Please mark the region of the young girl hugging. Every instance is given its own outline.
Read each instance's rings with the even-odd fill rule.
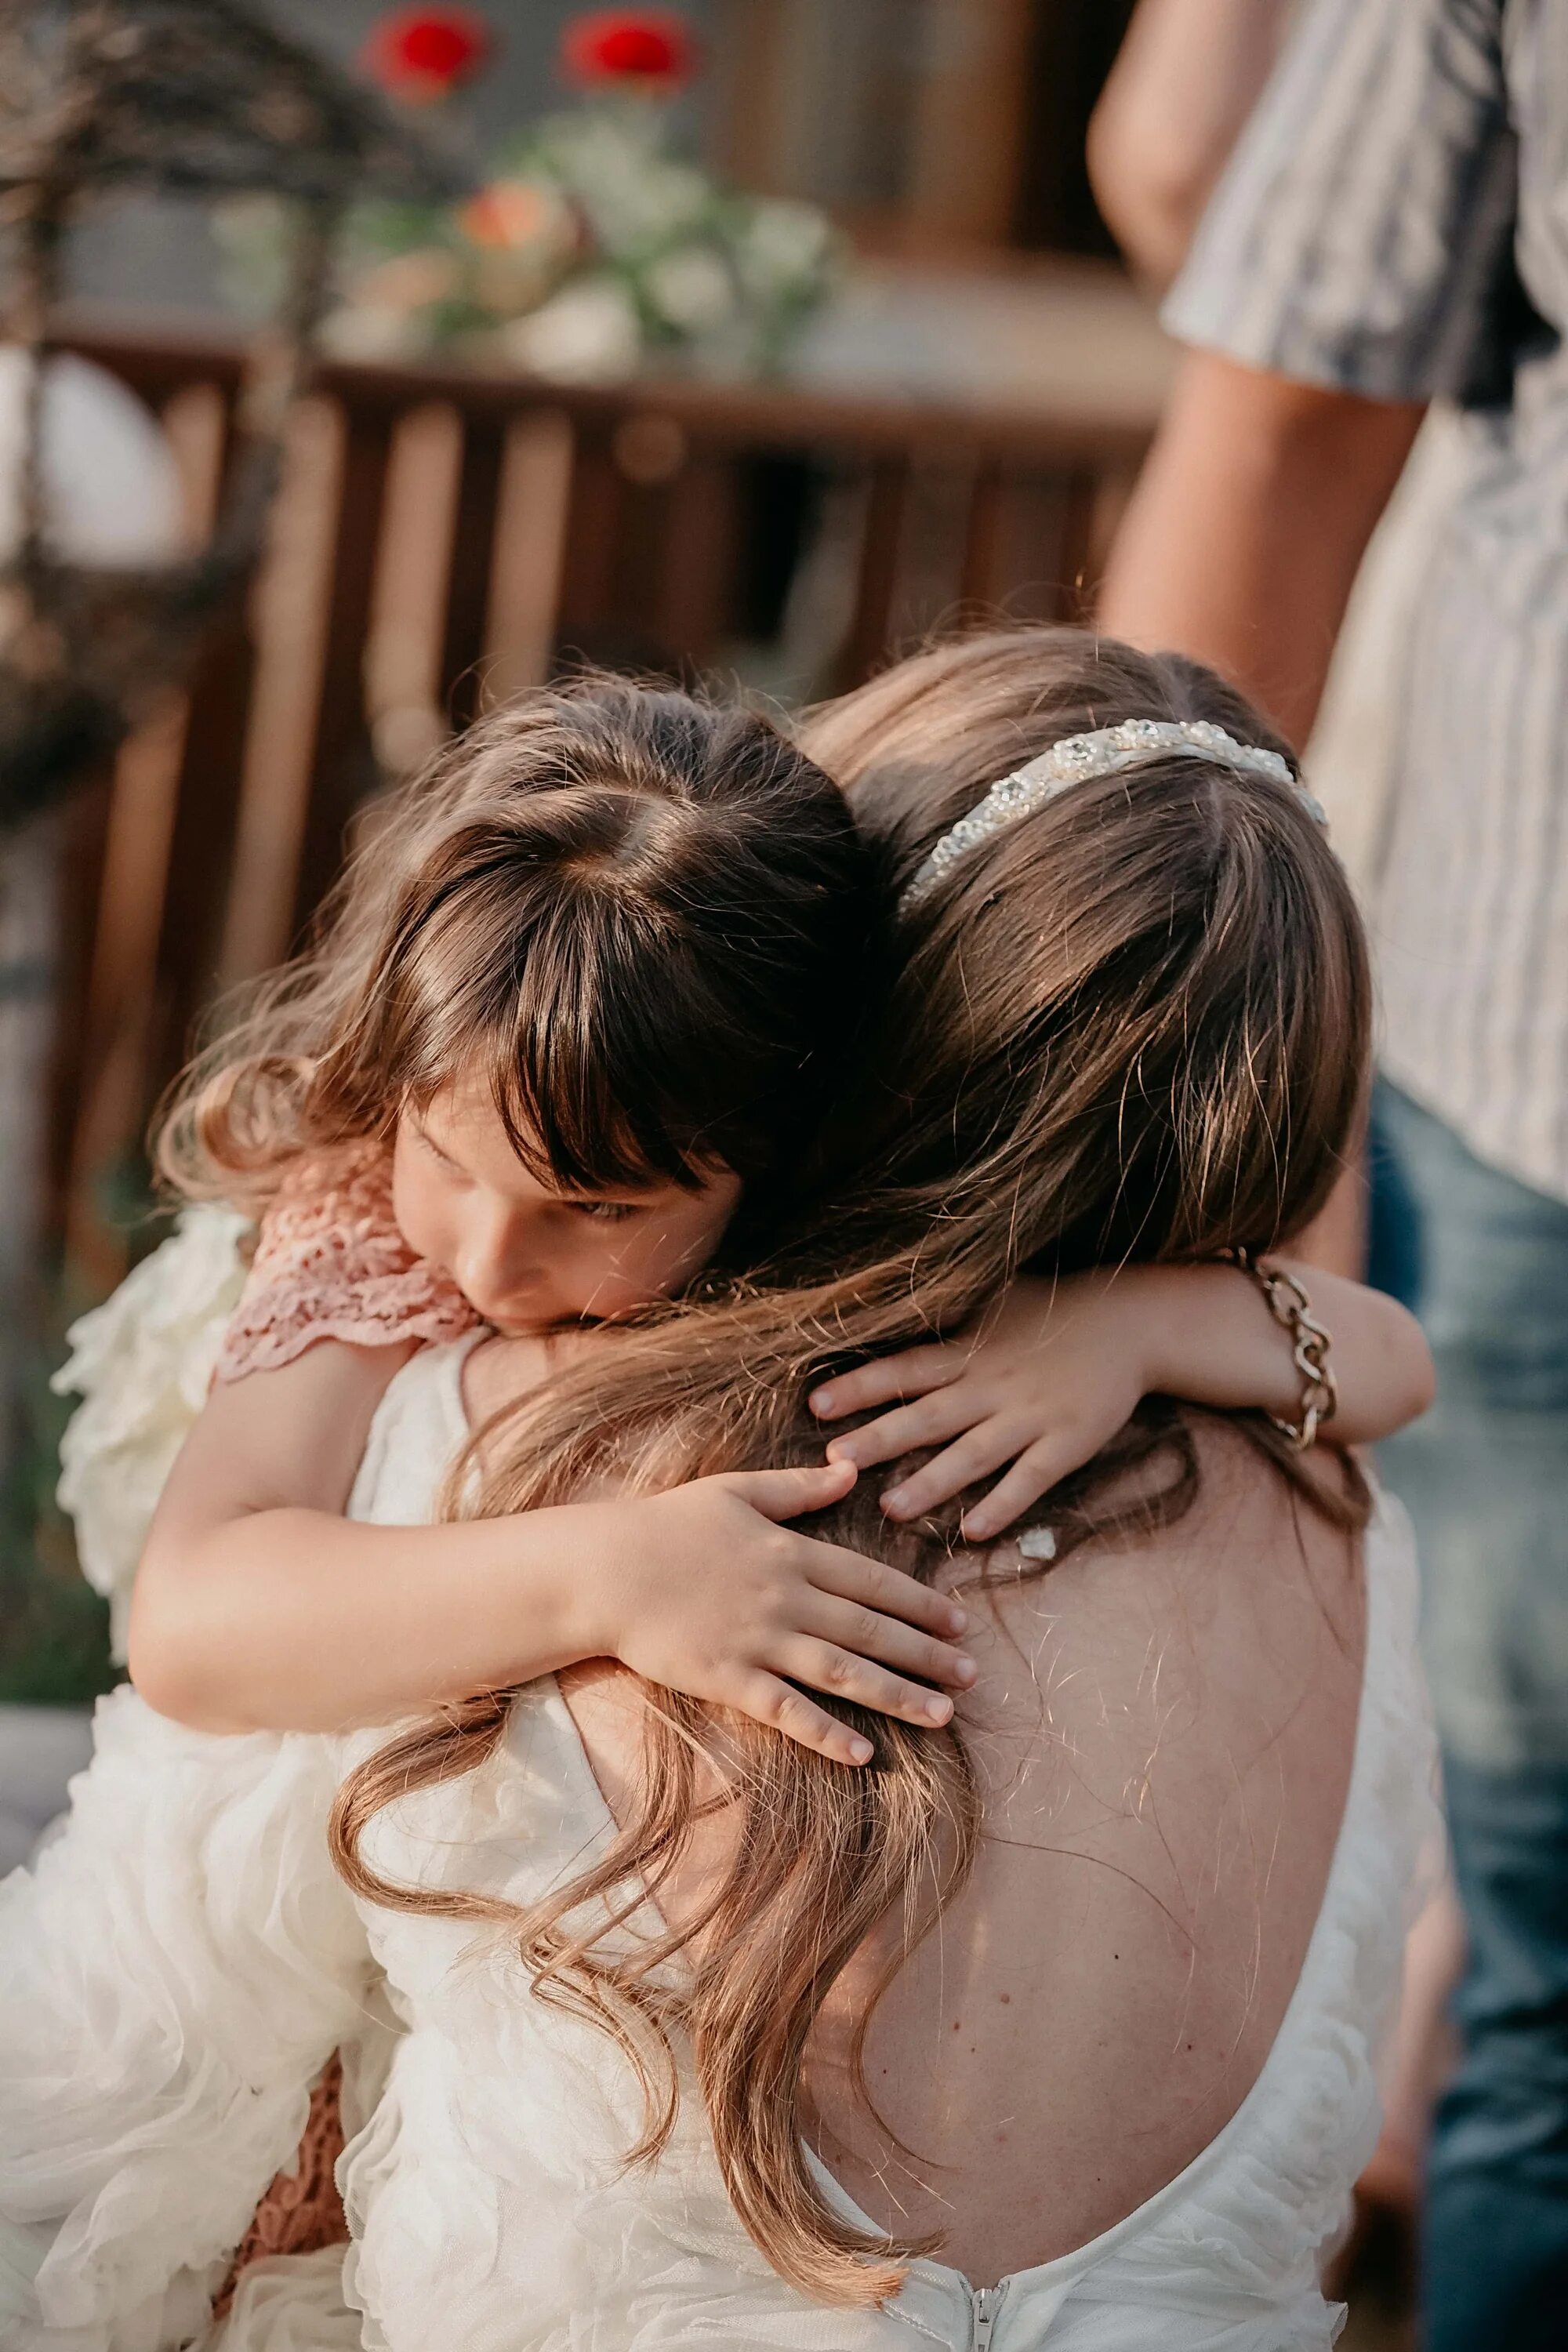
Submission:
[[[134,1682],[158,1709],[209,1729],[325,1728],[383,1720],[603,1652],[724,1705],[788,1715],[794,1682],[833,1685],[940,1721],[963,1662],[942,1641],[954,1613],[858,1559],[795,1538],[774,1524],[847,1486],[847,1467],[609,1501],[486,1529],[394,1531],[352,1526],[341,1516],[376,1401],[414,1348],[486,1329],[532,1334],[556,1356],[585,1328],[624,1325],[756,1257],[807,1173],[813,1141],[885,970],[885,893],[836,786],[763,720],[673,693],[603,680],[519,702],[469,734],[394,805],[345,877],[312,957],[287,968],[180,1087],[162,1137],[161,1163],[184,1192],[264,1209],[255,1265],[218,1358],[217,1377],[166,1484],[137,1575],[128,1647]],[[843,1727],[803,1711],[796,1728],[844,1747]]]
[[[196,2332],[333,2041],[350,2051],[353,2313],[326,2270],[261,2264],[241,2289],[224,2346],[387,2344],[876,2347],[1226,2346],[1258,2352],[1331,2340],[1313,2267],[1347,2196],[1373,2104],[1368,2053],[1391,1979],[1425,1756],[1402,1602],[1402,1540],[1344,1454],[1299,1450],[1328,1394],[1319,1352],[1310,1395],[1247,1263],[1305,1229],[1332,1185],[1364,1088],[1369,989],[1353,908],[1277,747],[1215,679],[1079,638],[1044,634],[963,646],[904,667],[807,735],[845,774],[901,906],[891,989],[851,1071],[852,1131],[787,1168],[747,1157],[734,1129],[641,1111],[637,1160],[611,1160],[631,1126],[584,956],[548,1008],[581,1053],[541,1064],[524,1016],[489,1045],[466,955],[419,964],[456,893],[389,905],[358,985],[200,1111],[234,1166],[256,1164],[290,1086],[340,1088],[287,1132],[295,1150],[385,1138],[404,1244],[454,1278],[486,1326],[409,1350],[326,1477],[359,1373],[311,1395],[291,1435],[310,1475],[275,1473],[207,1507],[229,1466],[186,1450],[136,1605],[255,1540],[231,1623],[306,1625],[287,1553],[321,1546],[318,1617],[343,1654],[297,1668],[332,1722],[445,1698],[338,1794],[334,1840],[353,1906],[321,1849],[342,1771],[368,1744],[192,1733],[117,1696],[66,1835],[16,1882],[0,1950],[33,2030],[4,2039],[0,2343],[170,2346]],[[790,1548],[843,1538],[899,1636],[937,1645],[908,1671],[865,1617],[841,1652],[920,1692],[950,1675],[962,1720],[772,1657],[792,1718],[643,1670],[519,1671],[518,1658],[616,1660],[615,1610],[570,1622],[571,1566],[604,1549],[673,1608],[741,1563],[725,1672],[763,1623],[737,1512],[661,1567],[658,1507],[772,1477],[817,1479],[815,1528],[757,1534],[753,1554],[799,1600],[855,1573]],[[650,1216],[679,1274],[567,1287],[532,1221],[602,1202],[646,1210],[662,1176],[682,1197]],[[1310,1273],[1342,1381],[1338,1428],[1375,1426],[1403,1327]],[[900,1465],[881,1500],[813,1465],[825,1421],[856,1401],[857,1359],[894,1413],[834,1443]],[[964,1590],[976,1678],[903,1596],[902,1577],[933,1598]],[[400,1621],[380,1658],[373,1572],[334,1538],[346,1502]],[[216,1391],[213,1412],[335,1355],[326,1342]],[[1211,1402],[1265,1407],[1233,1429],[1169,1401],[1180,1376]],[[721,1170],[731,1193],[698,1238],[672,1221]],[[1031,1521],[1010,1545],[976,1531],[986,1510]],[[426,1133],[441,1153],[426,1184],[402,1164]],[[1215,1393],[1228,1357],[1257,1371],[1239,1399]],[[532,1009],[528,969],[513,960],[502,1005]],[[378,2014],[396,2051],[362,2060]],[[225,1450],[258,1444],[237,1413]]]

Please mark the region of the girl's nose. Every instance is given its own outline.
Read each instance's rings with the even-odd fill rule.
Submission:
[[[519,1230],[519,1220],[505,1214],[477,1219],[463,1235],[453,1270],[458,1284],[470,1304],[488,1319],[493,1319],[527,1284],[526,1236]]]

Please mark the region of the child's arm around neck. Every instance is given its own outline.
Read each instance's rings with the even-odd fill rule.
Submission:
[[[1142,1396],[1153,1392],[1222,1410],[1255,1410],[1294,1421],[1303,1391],[1289,1336],[1278,1326],[1250,1278],[1229,1265],[1130,1265],[1048,1281],[1020,1279],[976,1328],[948,1342],[887,1356],[830,1381],[811,1400],[826,1428],[844,1416],[890,1404],[893,1408],[831,1443],[832,1455],[865,1472],[922,1446],[943,1449],[883,1498],[891,1517],[913,1520],[1000,1472],[994,1487],[969,1506],[963,1525],[971,1540],[993,1540],[1114,1436]],[[1331,1337],[1339,1402],[1327,1436],[1342,1445],[1363,1445],[1391,1434],[1426,1410],[1433,1397],[1433,1361],[1417,1322],[1399,1303],[1353,1281],[1289,1259],[1273,1261],[1300,1280]]]
[[[870,1744],[795,1686],[804,1682],[918,1723],[945,1722],[952,1702],[928,1685],[972,1680],[970,1663],[943,1638],[962,1629],[963,1611],[899,1570],[781,1525],[839,1498],[853,1476],[838,1465],[709,1476],[664,1495],[601,1498],[505,1517],[406,1527],[362,1524],[342,1517],[378,1402],[413,1349],[321,1341],[284,1366],[215,1387],[169,1476],[142,1559],[131,1611],[132,1677],[153,1707],[209,1732],[329,1731],[395,1721],[489,1689],[511,1687],[582,1659],[614,1656],[652,1680],[745,1712],[845,1762],[867,1761]]]

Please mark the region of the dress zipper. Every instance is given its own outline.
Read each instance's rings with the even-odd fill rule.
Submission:
[[[1002,2299],[1003,2286],[972,2289],[973,2312],[970,2352],[990,2352],[997,2312]]]

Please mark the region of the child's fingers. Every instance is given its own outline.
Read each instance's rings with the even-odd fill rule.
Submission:
[[[932,1343],[868,1361],[818,1386],[807,1398],[811,1410],[822,1418],[837,1418],[893,1400],[922,1394],[956,1378],[968,1359],[964,1349]]]
[[[845,1458],[820,1465],[724,1474],[722,1484],[766,1518],[779,1523],[823,1508],[845,1496],[855,1483],[854,1465]]]
[[[995,1538],[1078,1464],[1072,1446],[1058,1435],[1026,1448],[990,1493],[964,1515],[962,1530],[967,1540],[974,1542]]]
[[[825,1710],[791,1684],[760,1669],[744,1676],[735,1691],[723,1694],[723,1702],[806,1748],[844,1765],[865,1765],[873,1754],[871,1743],[862,1735]]]
[[[962,1606],[889,1564],[844,1548],[802,1538],[808,1542],[812,1556],[805,1570],[810,1582],[821,1593],[835,1596],[940,1635],[961,1633],[968,1619]]]
[[[944,1693],[929,1689],[832,1643],[800,1634],[780,1644],[777,1664],[792,1680],[900,1720],[926,1727],[947,1723],[952,1713],[952,1699]]]
[[[997,1416],[967,1429],[955,1442],[900,1484],[888,1490],[881,1497],[882,1507],[889,1517],[901,1520],[914,1518],[939,1507],[1011,1459],[1026,1444],[1028,1431]]]
[[[926,1682],[963,1688],[974,1682],[976,1671],[973,1659],[961,1650],[894,1618],[884,1616],[862,1603],[848,1601],[828,1594],[818,1594],[803,1629],[846,1651]]]
[[[919,1446],[942,1443],[983,1417],[985,1409],[978,1403],[967,1382],[944,1386],[915,1401],[899,1406],[859,1429],[830,1439],[827,1453],[829,1461],[852,1463],[858,1470],[895,1458]]]

